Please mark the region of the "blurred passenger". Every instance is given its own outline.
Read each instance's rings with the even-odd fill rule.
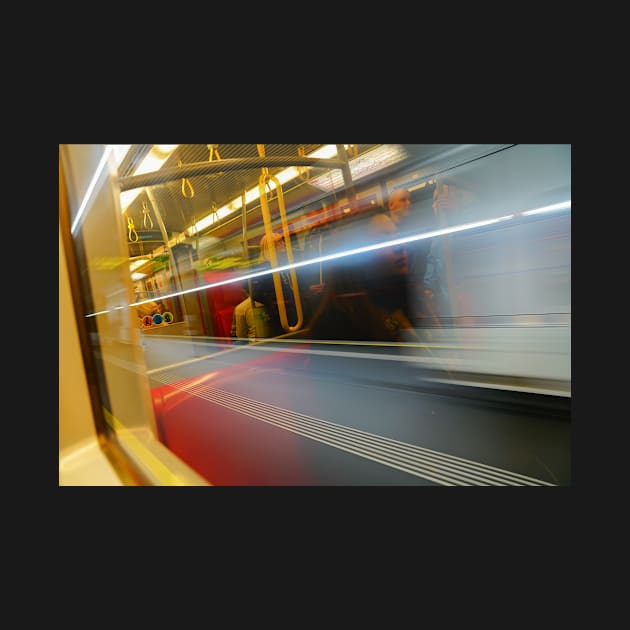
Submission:
[[[426,310],[432,317],[434,321],[439,321],[440,317],[450,317],[450,295],[447,271],[448,241],[449,236],[441,236],[433,239],[428,253],[424,278],[424,287],[423,291]],[[459,208],[461,201],[461,191],[452,185],[438,184],[434,191],[432,207],[437,221],[440,215]]]
[[[388,207],[389,213],[392,219],[397,225],[407,217],[410,215],[411,197],[409,190],[403,186],[392,190],[388,198]]]
[[[311,338],[317,339],[396,342],[415,339],[416,335],[406,312],[406,297],[401,288],[405,286],[408,264],[404,247],[390,247],[338,259],[330,268],[324,297],[309,324]],[[388,214],[381,212],[374,214],[361,228],[366,230],[369,241],[375,243],[394,239],[397,234],[396,225]]]
[[[235,343],[252,343],[256,341],[258,336],[265,336],[262,331],[257,331],[256,320],[256,313],[254,307],[263,307],[262,303],[253,301],[249,295],[248,284],[244,283],[242,288],[244,299],[234,307],[231,329],[231,336],[235,341]]]
[[[287,332],[282,328],[278,300],[275,289],[273,274],[269,273],[251,280],[252,290],[251,297],[257,302],[263,304],[269,317],[268,326],[268,334],[272,337],[282,335]],[[287,265],[288,259],[283,234],[273,233],[271,240],[267,238],[267,235],[263,235],[260,241],[260,263],[255,270],[259,271],[272,269],[272,248],[275,248],[276,257],[278,266]],[[282,295],[289,325],[294,325],[297,320],[297,312],[289,272],[284,270],[280,275],[280,282],[282,290]]]
[[[388,201],[389,214],[396,224],[400,236],[412,236],[419,233],[430,231],[437,226],[432,217],[422,212],[419,206],[412,208],[410,192],[407,188],[396,188],[390,194]],[[406,245],[409,257],[410,273],[422,282],[426,268],[426,263],[432,239],[424,239],[412,242]]]
[[[391,311],[400,309],[411,322],[408,294],[409,272],[409,259],[405,244],[395,246],[375,250],[374,254],[376,266],[366,277],[366,286],[375,300]],[[370,219],[367,227],[368,241],[375,243],[393,240],[399,237],[399,232],[396,223],[391,216],[381,212],[377,212]]]
[[[408,313],[412,322],[418,327],[430,321],[435,323],[433,306],[426,293],[425,279],[430,253],[434,238],[428,238],[406,243],[409,263],[408,286]],[[400,187],[393,190],[390,194],[388,200],[388,209],[391,217],[396,223],[400,236],[412,236],[433,230],[438,226],[432,210],[424,211],[421,205],[412,206],[410,193],[407,187]]]

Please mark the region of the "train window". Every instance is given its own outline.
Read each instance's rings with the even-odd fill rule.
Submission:
[[[174,145],[59,145],[69,205],[68,228],[81,295],[78,316],[87,336],[105,441],[117,442],[147,484],[270,485],[570,485],[571,312],[571,145],[307,145]]]

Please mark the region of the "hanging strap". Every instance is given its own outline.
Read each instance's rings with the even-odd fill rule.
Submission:
[[[146,201],[143,201],[142,208],[143,206],[143,224],[145,229],[153,229],[153,223],[152,219],[150,215],[150,210]]]
[[[189,178],[182,178],[181,191],[183,196],[188,199],[193,199],[195,192]],[[178,162],[178,166],[182,166],[183,162],[181,160]]]
[[[212,161],[215,156],[217,161],[221,159],[218,149],[219,144],[207,144],[207,146],[209,150],[209,161]]]
[[[133,243],[138,242],[139,238],[132,219],[127,215],[128,236],[128,240]]]

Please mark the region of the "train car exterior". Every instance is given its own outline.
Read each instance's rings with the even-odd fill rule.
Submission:
[[[571,145],[313,145],[59,145],[60,353],[60,485],[196,485],[200,486],[373,485],[494,485],[567,486],[571,481]],[[251,334],[237,336],[236,318],[242,315]]]

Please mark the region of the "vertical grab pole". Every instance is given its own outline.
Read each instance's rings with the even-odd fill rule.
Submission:
[[[164,243],[165,248],[168,253],[172,276],[177,290],[183,294],[183,287],[179,270],[179,266],[171,248],[169,244],[169,238],[155,197],[151,188],[146,186],[146,192],[150,203],[155,214],[156,218]],[[182,294],[177,297],[184,319],[187,319],[187,309]]]
[[[294,263],[291,241],[287,221],[282,187],[278,179],[268,174],[268,169],[264,167],[259,178],[259,192],[266,237],[270,244],[274,244],[271,216],[266,196],[265,186],[270,181],[274,182],[278,195],[278,204],[289,265]],[[293,291],[296,309],[297,320],[294,325],[290,325],[287,318],[286,305],[279,272],[275,271],[272,273],[276,297],[278,304],[281,326],[287,332],[294,332],[300,329],[303,323],[303,314],[297,276],[293,267],[289,270],[291,286]],[[274,269],[279,267],[275,245],[270,247],[270,252],[272,267]],[[260,157],[264,157],[264,145],[257,145]]]
[[[244,188],[241,193],[242,213],[241,217],[242,219],[243,257],[246,262],[249,262],[249,250],[247,242],[247,217],[246,194]],[[254,308],[254,301],[251,296],[252,292],[252,281],[250,277],[248,280],[248,294],[252,308]]]
[[[356,206],[356,191],[353,183],[351,171],[349,164],[347,152],[344,144],[336,144],[337,154],[338,159],[343,162],[341,169],[345,188],[347,192],[350,206],[352,213],[354,213]]]

